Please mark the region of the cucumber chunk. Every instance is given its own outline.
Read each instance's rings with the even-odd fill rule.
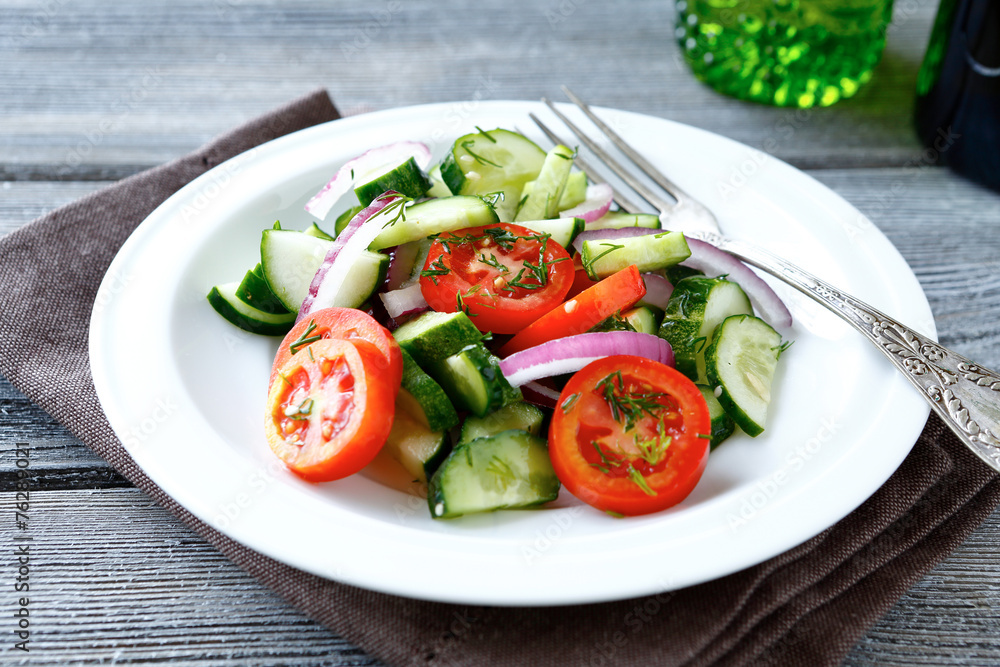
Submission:
[[[762,320],[751,315],[735,315],[725,319],[719,326],[705,356],[709,386],[722,388],[718,398],[720,404],[742,430],[754,437],[764,432],[771,395],[771,386],[778,359],[783,348],[781,336],[772,327]]]
[[[316,222],[313,222],[310,227],[303,231],[304,234],[331,241],[333,241],[334,237],[328,234],[320,228]]]
[[[405,349],[401,348],[401,352],[403,360],[403,372],[401,389],[409,393],[419,405],[425,422],[431,431],[445,431],[459,424],[459,418],[451,401],[438,383],[425,372]]]
[[[520,200],[525,183],[537,177],[546,158],[545,152],[532,141],[518,133],[502,129],[496,129],[468,134],[457,139],[441,164],[441,173],[445,184],[455,195],[486,195],[502,191],[504,197],[497,204],[496,213],[501,221],[512,222]]]
[[[245,303],[237,296],[238,282],[232,282],[212,287],[207,297],[213,308],[228,321],[242,329],[257,334],[279,336],[286,334],[293,326],[296,317],[295,313],[276,314],[268,313]]]
[[[364,206],[368,205],[377,197],[391,190],[415,199],[423,196],[432,186],[431,182],[418,165],[414,156],[413,157],[364,183],[357,185],[354,190],[359,202]]]
[[[297,313],[308,292],[313,277],[323,261],[333,242],[292,230],[270,229],[263,231],[261,245],[261,261],[263,273],[271,290],[286,308],[293,313]]]
[[[712,278],[693,276],[679,281],[675,286],[658,332],[659,336],[669,342],[674,352],[676,369],[697,383],[706,383],[705,352],[716,328],[724,319],[732,315],[753,313],[751,303],[739,285],[721,278]]]
[[[431,183],[431,187],[426,193],[427,197],[439,198],[452,196],[453,194],[445,183],[441,174],[440,164],[434,167],[429,173],[429,179]]]
[[[583,218],[556,218],[556,219],[521,221],[515,223],[539,234],[549,234],[550,238],[565,249],[571,248],[573,240],[584,230],[585,224]]]
[[[585,173],[581,171],[572,171],[567,178],[563,192],[558,204],[558,210],[563,211],[574,207],[585,201],[588,184],[587,178]]]
[[[482,437],[492,436],[504,431],[515,429],[525,431],[535,436],[540,436],[544,420],[544,413],[536,406],[523,401],[519,401],[505,406],[483,417],[471,416],[467,417],[463,423],[458,443],[460,445]]]
[[[476,196],[455,196],[438,199],[433,199],[407,207],[404,215],[384,229],[368,247],[372,250],[378,250],[425,238],[430,235],[467,228],[491,224],[498,222],[497,215],[492,206]]]
[[[259,262],[255,268],[247,272],[236,291],[236,296],[245,303],[267,313],[276,314],[286,314],[290,312],[273,293],[264,278],[261,266]]]
[[[715,395],[713,388],[702,384],[696,385],[702,394],[708,407],[711,425],[710,432],[710,449],[713,450],[735,432],[736,424],[732,417],[727,413]]]
[[[548,152],[538,176],[531,190],[519,204],[514,221],[555,218],[559,210],[559,205],[573,164],[574,152],[566,146],[558,145]]]
[[[421,405],[414,396],[402,388],[397,396],[392,428],[383,449],[393,458],[417,481],[426,483],[449,454],[450,448],[446,430],[433,430],[423,418],[424,414]]]
[[[451,313],[427,311],[397,328],[392,334],[401,347],[410,354],[419,365],[426,370],[436,362],[458,352],[468,345],[479,342],[483,335],[476,327],[467,314],[461,311]]]
[[[520,389],[511,386],[501,372],[498,359],[481,342],[466,346],[459,352],[431,365],[426,371],[439,382],[456,407],[481,417],[508,404],[523,400]]]
[[[624,318],[633,328],[636,332],[656,335],[658,331],[662,316],[662,311],[650,306],[638,306],[622,313]]]
[[[433,518],[451,518],[466,514],[504,509],[531,507],[557,499],[560,483],[552,467],[545,441],[524,431],[510,430],[487,437],[476,439],[455,448],[431,479],[428,492],[428,504]]]
[[[354,206],[340,214],[336,220],[334,225],[335,235],[339,235],[349,223],[364,207],[360,206]]]
[[[611,229],[631,227],[638,227],[654,229],[659,229],[661,226],[658,216],[651,214],[633,214],[622,211],[610,211],[602,217],[592,222],[587,224],[587,229]]]
[[[677,264],[690,257],[690,250],[684,235],[680,232],[665,231],[661,233],[611,240],[594,239],[585,241],[581,251],[581,261],[591,280],[597,280],[617,272],[633,264],[642,272],[657,271]]]

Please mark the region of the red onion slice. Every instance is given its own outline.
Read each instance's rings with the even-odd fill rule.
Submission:
[[[681,264],[701,271],[711,277],[726,275],[728,279],[740,285],[753,305],[760,317],[772,325],[781,328],[789,328],[792,324],[792,316],[785,304],[769,285],[744,263],[732,255],[704,241],[688,238],[688,244],[692,255]]]
[[[421,241],[415,241],[397,246],[393,249],[386,280],[386,289],[390,291],[400,289],[411,277],[415,263],[420,253],[421,247]]]
[[[546,342],[510,355],[500,362],[500,370],[511,386],[517,387],[541,378],[576,372],[594,360],[612,355],[621,354],[640,356],[673,366],[674,356],[669,343],[655,335],[623,331],[578,334]]]
[[[412,157],[421,169],[426,169],[431,160],[431,152],[427,145],[419,142],[403,141],[372,149],[345,163],[328,183],[306,203],[305,210],[323,221],[341,196],[354,189],[356,183],[365,183],[387,171],[404,163]]]
[[[381,215],[385,209],[395,202],[403,200],[403,196],[393,192],[388,192],[374,199],[371,205],[359,212],[337,236],[312,280],[308,293],[299,310],[297,322],[315,310],[338,305],[341,286],[359,254],[366,249],[379,234],[387,221],[383,217],[391,219],[399,212],[393,206],[386,216]]]
[[[379,296],[383,303],[388,314],[394,320],[427,310],[429,306],[422,293],[419,282],[404,288],[380,293]]]
[[[588,222],[593,222],[608,212],[613,200],[613,191],[610,185],[604,183],[600,183],[587,186],[585,200],[576,206],[559,213],[560,218],[581,218]]]
[[[674,287],[670,280],[661,275],[653,273],[644,273],[642,276],[646,286],[646,294],[640,299],[640,303],[645,303],[663,310],[665,310],[673,291]]]

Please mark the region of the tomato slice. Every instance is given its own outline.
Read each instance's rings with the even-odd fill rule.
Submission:
[[[518,333],[500,348],[500,355],[505,356],[557,338],[586,332],[601,321],[621,310],[629,308],[645,295],[646,290],[644,282],[636,266],[631,265],[591,286],[557,308],[551,310]]]
[[[466,311],[481,332],[516,333],[561,303],[573,282],[574,274],[572,262],[566,250],[548,236],[510,223],[499,223],[440,234],[432,244],[420,278],[421,292],[433,310],[447,312]]]
[[[312,343],[325,339],[364,340],[373,344],[382,352],[384,359],[380,368],[387,375],[389,382],[398,385],[402,377],[402,357],[398,345],[390,332],[371,316],[363,311],[357,309],[332,307],[315,311],[296,324],[282,340],[275,357],[269,382],[269,387],[273,385],[277,372],[291,357],[296,355]]]
[[[277,379],[269,389],[264,433],[273,452],[295,473],[308,481],[321,482],[336,480],[358,472],[375,457],[388,437],[393,421],[395,399],[400,384],[390,382],[381,369],[384,364],[383,354],[375,345],[363,340],[324,339],[313,343],[300,353],[291,356],[276,370]]]
[[[673,368],[642,357],[618,355],[596,360],[572,376],[564,388],[552,417],[549,434],[549,451],[556,474],[568,490],[583,501],[601,510],[624,515],[638,515],[662,510],[681,502],[694,488],[707,465],[711,425],[707,404],[695,384]]]

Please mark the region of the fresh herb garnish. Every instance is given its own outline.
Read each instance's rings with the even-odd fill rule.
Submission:
[[[572,393],[561,403],[560,407],[564,413],[568,412],[577,402],[581,395],[580,393]]]
[[[430,268],[422,270],[420,274],[421,276],[430,278],[433,283],[437,286],[437,276],[447,275],[452,270],[443,263],[444,255],[440,255],[437,259],[430,263]]]
[[[389,198],[398,197],[395,201],[393,201],[380,210],[378,215],[387,216],[392,215],[391,219],[383,224],[383,228],[388,227],[399,221],[405,221],[405,205],[413,201],[412,197],[402,196],[397,193],[390,193],[386,192],[372,201],[382,201]]]
[[[614,251],[615,250],[624,248],[626,246],[607,242],[599,244],[603,247],[609,248],[596,256],[583,263],[585,269],[590,273],[593,264],[606,255]]]
[[[475,127],[479,133],[489,140],[489,141],[493,143],[497,143],[495,138],[494,138],[486,131],[481,128],[477,125]]]
[[[312,335],[317,328],[317,326],[314,319],[311,319],[305,330],[299,338],[290,344],[289,348],[290,352],[294,355],[303,348],[321,339],[321,335]]]
[[[504,167],[478,154],[471,149],[471,146],[475,143],[471,140],[467,140],[461,143],[462,148],[474,159],[481,164],[489,165],[501,169]]]
[[[631,430],[639,419],[645,414],[654,418],[659,418],[658,413],[667,408],[657,401],[669,395],[661,392],[641,392],[631,393],[626,391],[621,371],[616,371],[607,376],[597,383],[595,388],[599,391],[611,410],[613,418],[618,422],[624,424],[625,431]]]

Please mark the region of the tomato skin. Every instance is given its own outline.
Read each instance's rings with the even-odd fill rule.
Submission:
[[[695,384],[673,368],[645,358],[625,355],[617,355],[596,360],[575,374],[565,386],[553,414],[549,431],[549,452],[556,473],[563,485],[575,496],[599,510],[631,516],[661,511],[682,501],[694,489],[706,466],[709,452],[710,419],[707,406]],[[643,474],[644,482],[656,495],[650,495],[625,474],[608,474],[609,467],[593,460],[597,456],[592,434],[621,432],[621,425],[615,422],[611,409],[596,389],[602,379],[614,375],[619,370],[625,382],[667,394],[669,403],[677,409],[671,413],[670,440],[661,463]],[[631,459],[641,464],[641,459]]]
[[[265,422],[265,434],[272,451],[297,475],[310,482],[324,482],[344,478],[359,471],[374,459],[387,439],[392,426],[395,400],[400,384],[388,381],[381,369],[384,364],[383,354],[375,345],[364,340],[325,339],[311,344],[306,351],[289,357],[277,371],[280,377],[269,389]],[[306,411],[289,418],[289,410],[307,404]]]
[[[502,334],[518,332],[561,303],[572,284],[574,276],[573,266],[567,251],[550,238],[542,242],[537,239],[540,235],[526,228],[511,223],[496,223],[442,234],[432,243],[420,280],[422,294],[433,309],[442,312],[456,312],[460,308],[466,311],[479,330]],[[493,239],[486,230],[506,230],[518,239],[505,248]],[[545,264],[545,281],[540,281],[523,263],[528,262],[540,268],[543,260]],[[461,242],[463,238],[486,237],[481,240]]]
[[[269,387],[273,385],[278,369],[286,363],[293,355],[290,346],[301,339],[311,324],[315,324],[315,329],[310,333],[310,337],[318,336],[323,339],[365,340],[373,344],[382,352],[383,360],[379,367],[381,372],[386,374],[390,382],[398,385],[401,381],[403,364],[400,349],[391,333],[370,315],[359,309],[332,307],[313,312],[295,324],[279,345],[272,367],[269,383]],[[300,354],[305,347],[299,349]]]
[[[632,306],[646,294],[645,284],[635,264],[631,265],[584,290],[560,306],[551,310],[518,333],[500,348],[500,356],[505,356],[554,339],[585,332],[614,313]]]

